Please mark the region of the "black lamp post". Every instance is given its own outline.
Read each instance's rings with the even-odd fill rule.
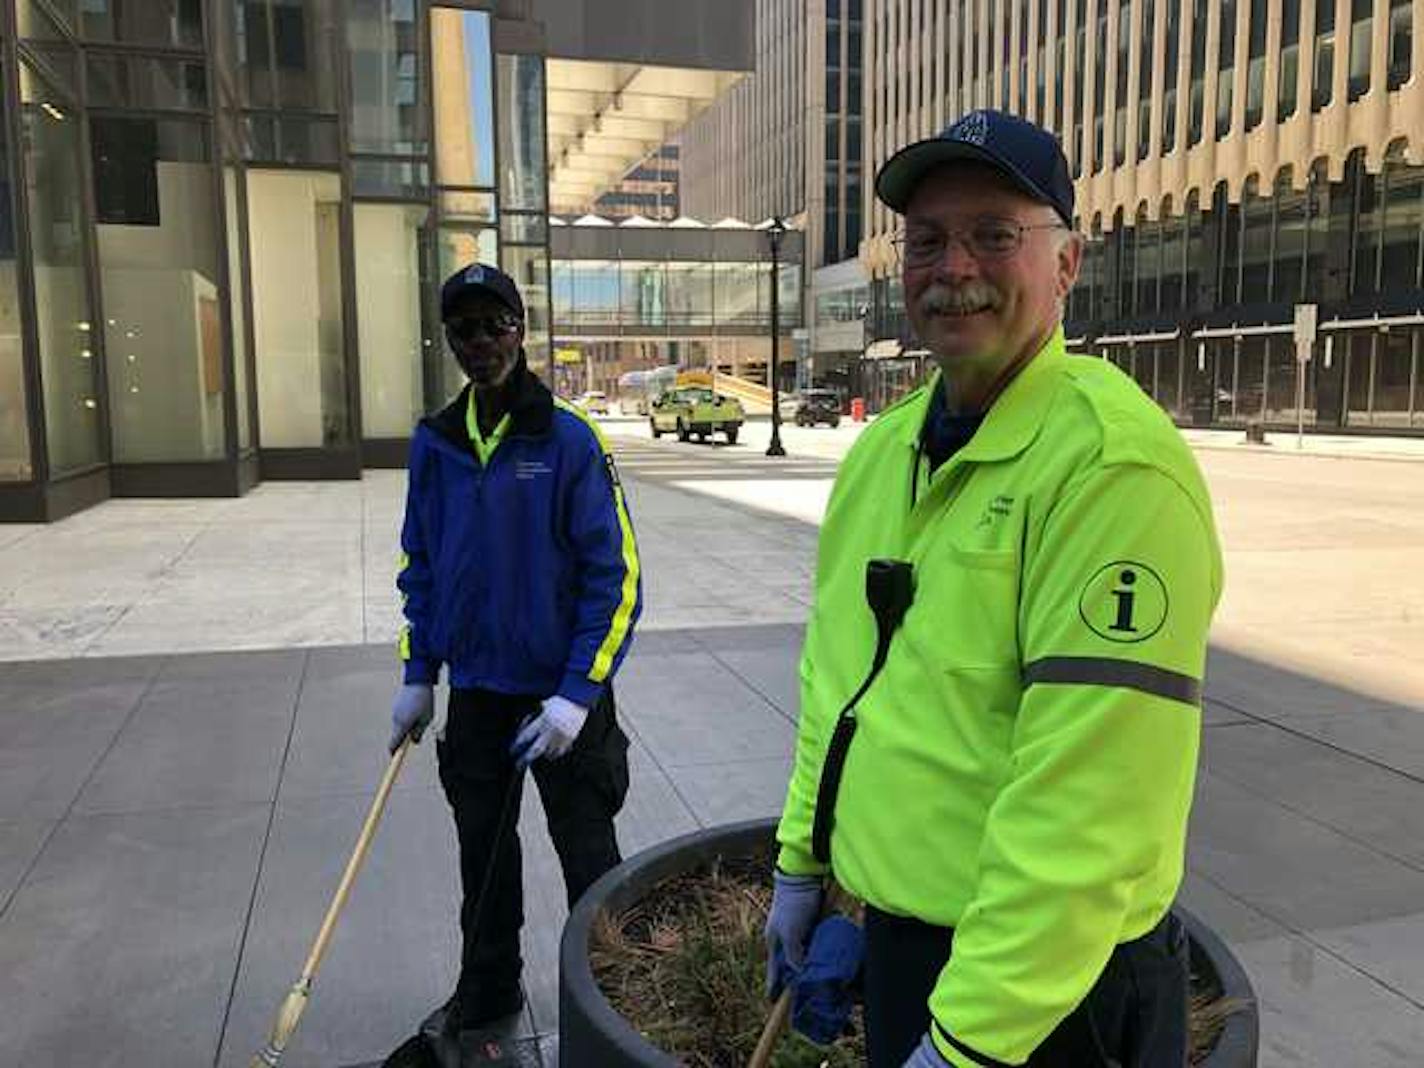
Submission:
[[[771,255],[772,273],[771,298],[771,350],[768,376],[771,400],[771,436],[766,455],[773,457],[786,456],[780,437],[781,414],[779,404],[778,380],[779,362],[779,255],[781,243],[788,229],[781,216],[773,216],[766,229]]]

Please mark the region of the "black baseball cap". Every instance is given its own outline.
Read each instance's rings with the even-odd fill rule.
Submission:
[[[1049,131],[1016,116],[997,110],[976,110],[965,115],[939,134],[904,147],[882,166],[876,178],[876,192],[881,202],[903,215],[918,183],[932,170],[949,163],[967,161],[982,163],[995,169],[1026,195],[1052,207],[1068,227],[1073,226],[1074,190],[1067,162],[1057,139]]]
[[[441,311],[442,319],[448,318],[455,301],[465,293],[473,291],[485,292],[493,296],[521,319],[525,319],[525,308],[517,287],[510,277],[495,267],[480,263],[473,263],[457,271],[444,282],[441,292]]]

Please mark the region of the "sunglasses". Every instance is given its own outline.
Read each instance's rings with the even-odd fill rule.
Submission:
[[[500,314],[491,316],[457,317],[447,320],[445,325],[451,334],[462,340],[472,340],[478,337],[497,339],[514,333],[521,327],[521,319],[511,314]]]

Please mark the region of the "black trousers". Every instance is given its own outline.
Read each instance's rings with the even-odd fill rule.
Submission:
[[[1090,995],[1043,1042],[1026,1063],[1030,1068],[1186,1068],[1188,1051],[1189,970],[1185,929],[1171,913],[1151,932],[1137,940],[1117,946]],[[927,1000],[952,950],[953,930],[895,916],[866,907],[865,1021],[869,1068],[900,1068],[930,1026]]]
[[[456,1000],[461,1018],[474,1021],[505,1010],[517,1000],[522,966],[519,935],[523,922],[522,854],[517,829],[520,785],[514,785],[515,768],[508,750],[521,721],[540,712],[540,699],[452,688],[443,739],[437,742],[439,773],[457,830],[463,898],[460,916],[462,951]],[[622,806],[628,786],[627,739],[617,724],[611,685],[593,708],[571,751],[559,759],[540,759],[530,766],[543,804],[548,828],[561,864],[570,908],[594,881],[621,861],[613,820]],[[505,800],[513,807],[502,835],[495,841]],[[491,862],[496,865],[482,910],[479,900]]]

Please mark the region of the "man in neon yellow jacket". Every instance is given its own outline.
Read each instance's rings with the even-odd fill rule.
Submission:
[[[796,757],[779,831],[777,886],[767,930],[774,987],[799,963],[828,875],[866,902],[865,1026],[871,1068],[1177,1066],[1186,1064],[1187,969],[1184,931],[1169,911],[1180,883],[1200,732],[1200,697],[1209,622],[1222,588],[1221,558],[1208,493],[1191,454],[1171,422],[1132,381],[1103,359],[1066,355],[1060,319],[1081,260],[1081,238],[1072,232],[1073,186],[1055,138],[1005,113],[978,111],[892,157],[877,176],[877,196],[905,218],[901,246],[905,300],[911,324],[939,367],[927,384],[879,416],[842,463],[821,531],[814,606],[801,662],[802,706]]]

